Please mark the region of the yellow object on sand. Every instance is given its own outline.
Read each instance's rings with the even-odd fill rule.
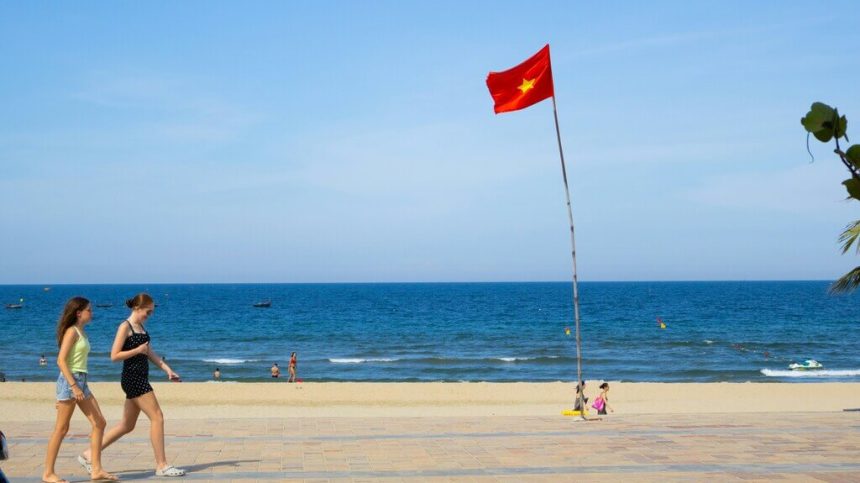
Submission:
[[[579,416],[583,415],[581,411],[577,410],[569,409],[564,409],[566,410],[562,410],[561,414],[564,416]],[[584,416],[588,414],[586,410]]]

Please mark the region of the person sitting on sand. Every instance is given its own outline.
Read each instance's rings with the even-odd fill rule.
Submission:
[[[592,406],[594,408],[598,410],[598,415],[607,415],[607,409],[611,412],[615,411],[609,406],[608,399],[609,384],[605,382],[599,386],[601,392],[596,398]]]
[[[583,379],[580,384],[576,386],[576,391],[574,409],[576,411],[582,411],[583,404],[588,402],[588,397],[584,397],[585,382]],[[580,399],[580,394],[581,390],[583,392],[582,399],[582,403]]]
[[[273,363],[273,365],[271,368],[271,377],[274,378],[278,378],[280,375],[280,370],[277,363]]]

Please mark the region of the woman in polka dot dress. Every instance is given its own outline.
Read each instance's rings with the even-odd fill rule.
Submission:
[[[150,437],[156,460],[156,476],[184,476],[184,470],[168,465],[164,447],[164,421],[162,412],[152,387],[149,383],[149,362],[151,361],[164,371],[171,381],[180,381],[179,377],[151,347],[149,334],[144,328],[144,324],[154,311],[154,301],[148,294],[140,293],[125,303],[132,311],[128,318],[119,325],[111,352],[111,361],[123,361],[123,369],[121,379],[121,386],[126,395],[122,421],[116,426],[110,429],[104,437],[102,447],[104,449],[134,429],[140,412],[144,412],[151,422]],[[89,461],[88,451],[81,456],[84,463]]]

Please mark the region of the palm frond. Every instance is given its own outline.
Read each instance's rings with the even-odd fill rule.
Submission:
[[[831,294],[843,294],[853,292],[860,284],[860,266],[858,266],[835,281],[831,286],[829,290]]]
[[[839,242],[842,243],[842,254],[846,253],[851,247],[860,237],[860,220],[858,220],[853,223],[848,225],[841,235],[839,237]],[[857,243],[857,250],[860,254],[860,243]]]

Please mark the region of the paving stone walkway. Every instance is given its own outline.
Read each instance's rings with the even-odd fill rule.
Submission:
[[[301,418],[206,420],[167,420],[167,452],[171,463],[188,471],[185,481],[474,481],[478,482],[563,481],[801,481],[860,482],[860,413],[840,412],[787,415],[767,414],[736,414],[625,416],[612,415],[601,421],[583,422],[570,417],[378,418]],[[52,422],[1,423],[9,439],[12,459],[0,465],[12,482],[40,481],[46,444]],[[154,475],[152,451],[148,439],[149,422],[142,417],[136,430],[105,451],[104,465],[126,481],[165,480]],[[87,446],[88,424],[81,418],[74,418],[70,435],[62,446],[57,471],[72,481],[89,481],[73,458]]]

